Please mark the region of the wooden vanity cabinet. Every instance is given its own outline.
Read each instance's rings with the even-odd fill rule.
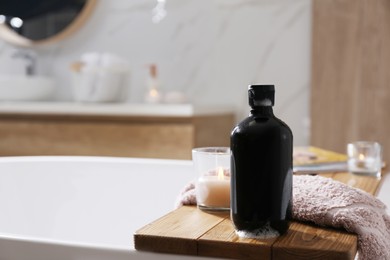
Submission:
[[[390,163],[390,140],[389,136],[390,122],[389,118],[390,104],[390,1],[338,0],[313,0],[312,63],[311,106],[311,145],[338,152],[345,153],[347,143],[362,140],[379,142],[383,148],[383,159]]]
[[[0,156],[43,155],[76,155],[132,157],[178,159],[191,159],[191,151],[192,147],[213,146],[229,146],[230,133],[234,123],[234,117],[232,113],[209,115],[183,116],[136,116],[120,115],[116,116],[86,115],[70,115],[24,114],[1,113],[0,118]]]

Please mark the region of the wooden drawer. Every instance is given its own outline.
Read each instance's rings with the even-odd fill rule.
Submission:
[[[35,115],[23,116],[1,115],[0,120],[0,156],[27,155],[82,155],[105,156],[115,156],[180,159],[191,159],[191,148],[202,146],[228,146],[231,129],[234,123],[234,115],[224,115],[174,118],[166,117],[129,117],[65,116],[49,116]]]

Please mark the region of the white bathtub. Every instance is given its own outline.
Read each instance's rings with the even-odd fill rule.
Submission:
[[[190,161],[88,157],[0,157],[0,260],[87,260],[162,259],[200,259],[200,258],[138,252],[133,249],[133,233],[138,229],[173,209],[175,198],[183,186],[195,177]],[[387,178],[378,196],[390,206],[390,178]]]
[[[105,259],[187,259],[182,256],[164,255],[134,251],[133,233],[138,229],[173,209],[175,199],[182,187],[193,178],[192,163],[187,161],[95,157],[0,157],[0,260],[33,260],[92,259],[96,260]]]

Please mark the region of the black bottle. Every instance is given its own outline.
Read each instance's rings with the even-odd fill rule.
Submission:
[[[292,161],[293,137],[291,129],[273,114],[274,96],[275,90],[274,85],[252,85],[248,87],[249,103],[252,109],[248,118],[239,123],[233,130],[231,136],[231,218],[237,231],[253,231],[271,226],[281,234],[288,230],[288,221],[291,217],[292,203]]]

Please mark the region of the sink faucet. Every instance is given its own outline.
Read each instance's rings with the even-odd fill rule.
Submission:
[[[37,56],[35,52],[29,50],[25,50],[19,49],[19,50],[15,52],[12,56],[14,58],[20,58],[26,60],[26,75],[34,75],[36,71],[36,62]]]

